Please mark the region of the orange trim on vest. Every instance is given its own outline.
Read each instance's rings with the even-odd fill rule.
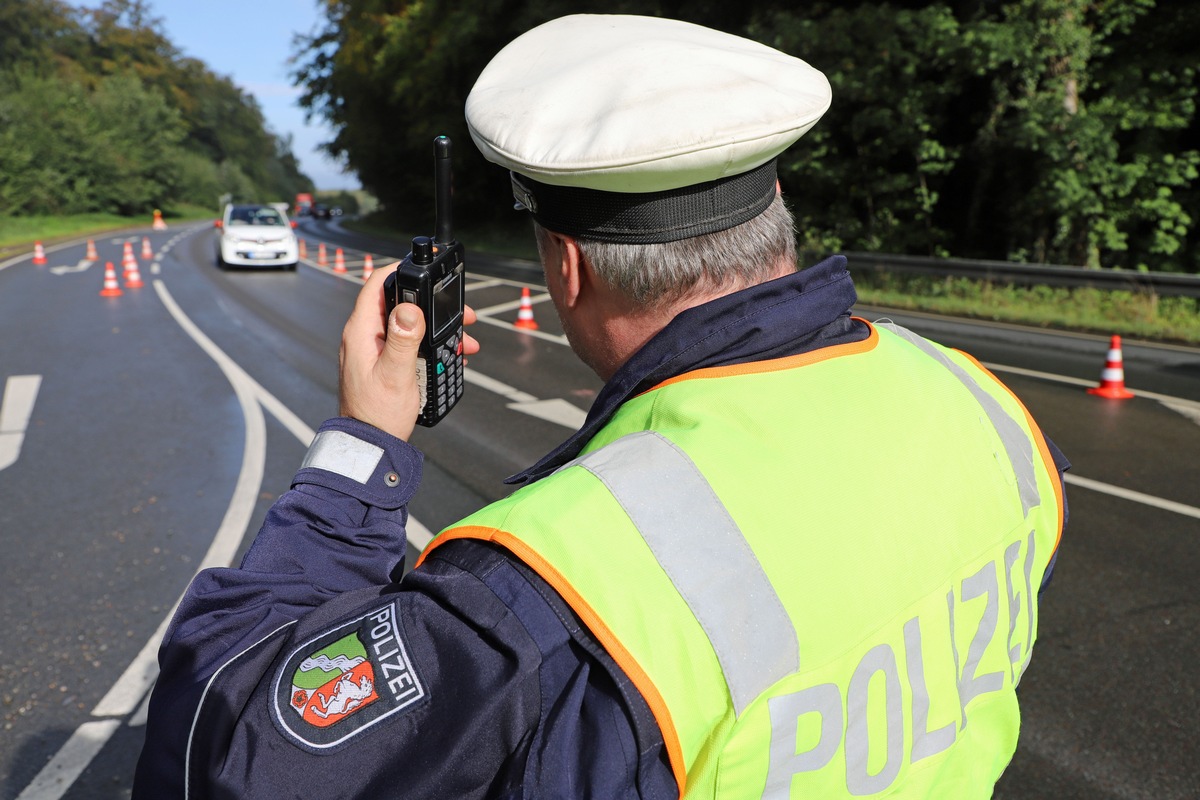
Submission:
[[[1031,431],[1035,434],[1035,441],[1051,480],[1056,495],[1058,514],[1056,541],[1052,553],[1057,551],[1064,528],[1064,514],[1065,510],[1064,491],[1057,467],[1046,443],[1044,434],[1027,409],[1024,404],[1016,394],[973,356],[962,351],[956,351],[963,355],[1007,392],[1019,406],[1024,414]]]
[[[878,333],[875,327],[863,318],[851,317],[869,326],[870,332],[869,336],[861,341],[825,347],[804,353],[763,361],[700,369],[668,379],[647,390],[652,391],[680,382],[695,379],[715,378],[771,372],[801,367],[838,357],[854,355],[872,350],[878,343]]]
[[[428,554],[437,546],[456,539],[475,539],[493,542],[507,549],[549,583],[571,607],[638,689],[647,703],[660,728],[676,782],[682,799],[687,777],[681,745],[667,705],[646,673],[592,608],[557,569],[537,552],[511,533],[494,528],[481,526],[465,526],[447,530],[435,537],[417,560],[416,567],[420,566]]]

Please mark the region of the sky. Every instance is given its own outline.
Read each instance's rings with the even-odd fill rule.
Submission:
[[[321,26],[317,0],[147,0],[151,16],[159,19],[167,37],[184,56],[202,60],[214,74],[229,77],[237,86],[256,99],[271,130],[278,135],[292,134],[293,150],[303,172],[311,178],[318,190],[359,189],[359,180],[317,149],[320,143],[332,139],[332,131],[319,117],[306,124],[303,110],[297,105],[300,90],[290,84],[288,59],[294,51],[292,41],[295,34],[310,35]],[[102,0],[69,0],[71,5],[82,8],[97,8]]]

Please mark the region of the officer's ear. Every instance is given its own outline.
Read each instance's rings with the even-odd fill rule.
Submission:
[[[547,231],[551,257],[546,269],[553,269],[561,291],[560,298],[566,308],[573,309],[577,307],[581,298],[588,290],[594,279],[590,266],[574,238],[568,235]]]

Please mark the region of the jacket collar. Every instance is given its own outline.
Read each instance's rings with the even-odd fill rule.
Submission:
[[[703,368],[779,358],[866,337],[866,328],[852,321],[848,312],[858,299],[842,255],[834,255],[809,268],[713,300],[680,313],[638,351],[603,386],[580,429],[533,466],[504,480],[509,484],[525,484],[541,479],[576,457],[626,400],[668,379]]]

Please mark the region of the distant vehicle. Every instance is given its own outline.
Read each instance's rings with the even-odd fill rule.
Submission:
[[[293,230],[295,223],[289,221],[285,213],[270,205],[228,204],[222,219],[213,223],[218,230],[217,265],[222,268],[237,266],[251,267],[266,266],[276,266],[291,270],[295,270],[299,258],[297,238]]]
[[[332,213],[329,207],[324,204],[318,203],[311,206],[310,213],[315,218],[322,218],[327,219],[331,217]]]
[[[311,194],[307,193],[297,193],[295,200],[294,212],[296,216],[304,216],[308,215],[313,204],[313,198]]]

